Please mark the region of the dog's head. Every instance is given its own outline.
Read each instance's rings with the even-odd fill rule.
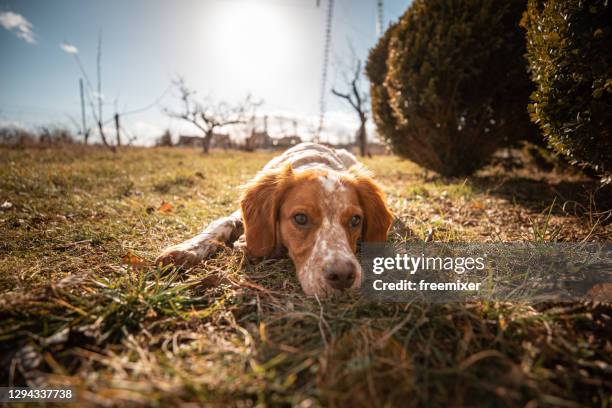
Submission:
[[[380,189],[361,168],[353,168],[347,172],[336,172],[331,170],[313,169],[297,173],[288,166],[279,170],[267,170],[261,173],[246,187],[241,200],[241,206],[245,227],[247,255],[257,258],[269,257],[285,247],[295,265],[299,280],[305,293],[309,295],[326,296],[343,290],[360,287],[362,271],[355,255],[359,238],[365,242],[385,242],[392,219]]]

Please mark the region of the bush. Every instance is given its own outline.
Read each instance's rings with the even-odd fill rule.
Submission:
[[[35,130],[27,129],[17,125],[0,126],[0,145],[4,145],[21,147],[38,146],[52,146],[78,143],[73,133],[66,128],[59,126],[42,126]]]
[[[366,68],[366,73],[370,80],[370,93],[373,119],[377,127],[378,132],[391,146],[394,150],[398,150],[393,141],[401,141],[401,135],[398,130],[398,125],[393,114],[389,101],[389,96],[385,85],[385,81],[387,74],[387,65],[386,63],[389,51],[389,43],[395,32],[397,25],[392,25],[383,35],[376,46],[370,52]]]
[[[367,69],[371,84],[373,116],[380,135],[396,153],[445,176],[459,176],[469,174],[483,166],[497,148],[526,139],[533,140],[538,132],[530,122],[526,108],[532,88],[526,68],[524,35],[519,23],[526,4],[525,0],[498,1],[490,0],[415,0],[396,25],[389,29],[370,53]]]
[[[589,167],[599,173],[610,175],[612,167],[612,4],[607,0],[530,0],[523,19],[523,24],[527,30],[527,55],[533,79],[538,88],[532,95],[533,102],[529,105],[532,119],[540,126],[550,147],[573,162]]]
[[[66,128],[59,126],[43,126],[39,128],[38,136],[38,140],[39,144],[44,145],[61,145],[72,144],[77,143],[75,137],[71,131]]]

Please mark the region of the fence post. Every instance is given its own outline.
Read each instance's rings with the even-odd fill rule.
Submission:
[[[116,140],[117,146],[121,146],[120,129],[119,114],[117,113],[115,113],[114,117],[116,132]]]

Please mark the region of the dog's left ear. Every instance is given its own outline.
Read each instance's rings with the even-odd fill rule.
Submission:
[[[354,178],[352,182],[358,193],[360,204],[364,212],[364,220],[362,238],[363,242],[386,242],[388,234],[392,221],[392,215],[387,206],[384,194],[380,188],[374,181],[366,171],[359,167],[354,167],[349,170]]]
[[[268,170],[260,172],[252,181],[245,186],[240,203],[244,223],[246,243],[246,251],[249,256],[256,258],[265,258],[273,254],[278,245],[276,227],[280,205],[284,194],[288,187],[293,176],[292,167],[289,165],[279,170]]]

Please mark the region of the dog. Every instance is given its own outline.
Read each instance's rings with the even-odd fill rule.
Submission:
[[[325,297],[347,290],[354,290],[360,287],[362,276],[361,267],[356,257],[359,242],[386,242],[393,216],[385,203],[384,194],[368,172],[351,153],[343,149],[335,149],[314,143],[300,143],[273,159],[244,187],[240,200],[240,209],[229,216],[216,220],[195,237],[165,249],[156,260],[156,264],[166,265],[171,264],[185,268],[192,267],[215,252],[223,245],[233,245],[244,250],[248,258],[257,260],[288,255],[294,264],[301,287],[306,295]]]

